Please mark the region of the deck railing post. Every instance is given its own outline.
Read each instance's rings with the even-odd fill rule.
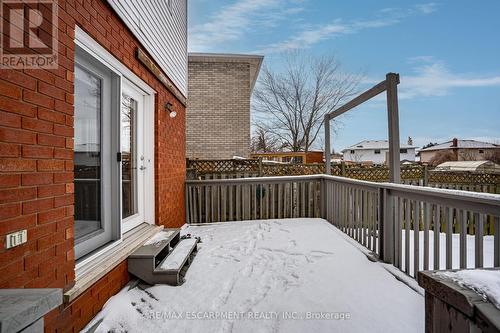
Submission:
[[[499,267],[500,265],[500,216],[496,216],[495,218],[494,216],[494,267]]]
[[[189,187],[186,183],[184,187],[185,191],[185,201],[184,205],[185,209],[185,219],[186,219],[185,223],[188,224],[192,222],[189,217],[190,215],[190,211],[189,206],[190,208],[189,195]]]
[[[378,239],[379,259],[384,260],[385,251],[385,247],[384,245],[385,241],[384,228],[385,208],[384,201],[385,200],[384,195],[384,189],[379,187],[378,192],[378,205],[377,209],[378,221]],[[376,245],[374,247],[376,250]]]
[[[393,207],[393,197],[388,189],[380,188],[379,192],[379,243],[380,259],[385,262],[392,264],[394,261],[394,230]]]
[[[325,178],[321,178],[320,181],[320,198],[319,203],[320,201],[320,206],[321,218],[326,219],[327,219],[327,199],[328,201],[327,194],[327,183],[326,185],[327,180]]]
[[[429,180],[429,173],[428,166],[426,163],[423,168],[423,186],[428,186]]]
[[[328,114],[324,116],[324,125],[325,145],[325,154],[324,152],[325,160],[325,174],[330,175],[331,175],[331,154],[330,133],[330,118]]]

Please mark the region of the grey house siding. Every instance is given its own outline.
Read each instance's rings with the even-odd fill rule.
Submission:
[[[147,1],[127,0],[107,0],[111,6],[124,21],[138,39],[152,56],[169,78],[177,87],[184,96],[187,96],[187,0],[151,0]]]

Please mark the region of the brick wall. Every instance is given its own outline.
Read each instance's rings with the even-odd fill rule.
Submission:
[[[0,271],[0,288],[36,288],[49,287],[70,288],[74,281],[74,211],[73,156],[74,46],[75,24],[79,26],[159,93],[155,97],[155,184],[156,223],[171,227],[180,226],[185,222],[184,203],[185,156],[185,109],[166,88],[135,58],[134,51],[140,45],[104,0],[81,1],[71,0],[59,0],[59,51],[58,70],[0,70]],[[5,251],[5,234],[22,229],[28,229],[28,243]],[[168,100],[179,115],[175,119],[170,119],[162,107]],[[68,312],[64,311],[62,315],[66,318]]]
[[[127,263],[125,260],[104,277],[97,281],[92,287],[88,289],[69,305],[62,305],[58,308],[53,310],[44,317],[45,321],[45,332],[78,332],[82,330],[102,308],[105,303],[110,297],[118,292],[127,284],[130,279],[127,268]]]
[[[250,150],[250,100],[251,94],[250,67],[249,63],[233,62],[210,62],[188,61],[188,87],[189,95],[186,122],[186,157],[204,159],[223,159],[232,158],[234,155],[248,157]]]

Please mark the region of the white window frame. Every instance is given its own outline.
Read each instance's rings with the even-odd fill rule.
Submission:
[[[78,26],[75,27],[75,43],[85,51],[112,71],[118,75],[120,82],[120,106],[121,104],[121,82],[125,79],[132,83],[137,87],[144,92],[144,151],[144,155],[147,159],[143,162],[147,168],[144,175],[144,185],[145,189],[144,198],[144,223],[155,225],[155,190],[154,175],[155,171],[154,152],[155,143],[154,132],[154,102],[156,91],[151,87],[116,58]],[[123,225],[121,217],[121,209],[119,209],[120,213],[120,238],[103,247],[98,249],[86,257],[76,263],[76,269],[87,264],[97,257],[108,251],[111,248],[120,244],[123,238],[124,233],[131,230],[134,226],[128,228]],[[121,206],[121,193],[119,203]]]

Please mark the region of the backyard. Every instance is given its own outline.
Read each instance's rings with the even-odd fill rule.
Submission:
[[[200,226],[189,225],[182,229],[182,233],[202,237],[198,253],[186,274],[184,284],[178,287],[159,285],[148,287],[132,282],[120,292],[109,300],[102,310],[85,329],[97,328],[97,332],[124,332],[128,331],[159,332],[306,332],[322,331],[339,332],[422,332],[424,328],[424,292],[417,287],[412,288],[397,279],[386,268],[390,266],[368,260],[362,248],[358,246],[345,234],[325,220],[317,218],[301,218],[297,219],[279,219],[218,223]]]

